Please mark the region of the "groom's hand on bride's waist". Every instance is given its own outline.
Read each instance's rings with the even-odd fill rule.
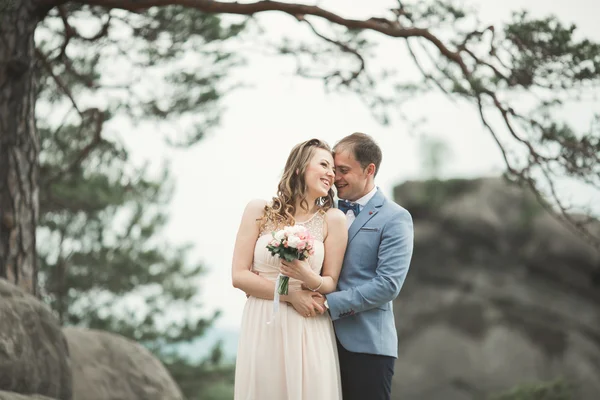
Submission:
[[[303,290],[308,290],[312,292],[313,294],[314,300],[323,308],[323,312],[321,312],[321,314],[328,310],[327,306],[325,305],[326,297],[323,295],[317,292],[310,290],[303,282],[301,286]]]
[[[288,301],[301,316],[308,317],[316,316],[318,314],[323,314],[326,308],[323,306],[324,298],[321,294],[307,290],[298,290],[296,291],[291,291],[288,296]]]
[[[313,296],[314,301],[323,309],[323,312],[321,312],[321,314],[324,313],[326,310],[326,308],[324,304],[326,299],[325,296],[322,295],[317,293],[319,295],[317,296]]]

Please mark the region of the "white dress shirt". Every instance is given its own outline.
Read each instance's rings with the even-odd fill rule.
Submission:
[[[374,188],[368,193],[364,196],[354,202],[359,204],[359,213],[360,211],[361,213],[365,206],[371,199],[375,194],[377,192],[377,188],[375,185]],[[354,214],[351,210],[348,210],[346,214],[347,224],[348,229],[357,217]]]

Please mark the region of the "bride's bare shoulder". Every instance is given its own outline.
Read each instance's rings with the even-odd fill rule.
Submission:
[[[245,214],[255,216],[261,216],[264,212],[266,204],[267,206],[267,201],[263,199],[251,199],[246,206],[245,210]]]
[[[344,213],[340,210],[332,207],[332,208],[328,209],[326,213],[327,219],[329,221],[333,220],[334,221],[345,221],[346,217]]]

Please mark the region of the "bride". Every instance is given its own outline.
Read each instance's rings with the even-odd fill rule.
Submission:
[[[242,318],[235,373],[235,400],[336,400],[342,397],[336,340],[331,320],[323,305],[323,295],[335,291],[347,243],[346,215],[333,207],[334,161],[330,147],[322,140],[312,139],[295,146],[289,155],[276,195],[271,201],[251,200],[246,207],[236,238],[232,266],[233,285],[248,295]],[[314,254],[304,261],[283,262],[265,248],[273,238],[270,232],[294,225],[304,225],[314,238]],[[289,295],[281,295],[279,311],[273,316],[273,305],[275,282],[280,272],[289,277]]]

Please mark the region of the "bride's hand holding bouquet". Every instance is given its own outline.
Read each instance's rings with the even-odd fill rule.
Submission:
[[[301,225],[287,226],[280,230],[272,233],[273,238],[266,247],[271,253],[280,257],[282,266],[281,264],[280,274],[277,280],[277,293],[280,295],[287,295],[288,291],[289,277],[300,280],[306,284],[314,274],[307,260],[309,256],[314,254],[313,244],[314,240],[307,228]]]

